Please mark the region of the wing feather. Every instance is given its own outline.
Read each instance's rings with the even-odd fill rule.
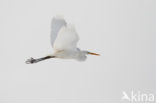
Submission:
[[[63,17],[57,16],[53,18],[51,24],[51,42],[52,48],[57,37],[58,33],[63,26],[67,26],[65,25],[67,24]]]
[[[76,49],[77,45],[78,40],[79,42],[79,37],[73,25],[69,25],[69,23],[67,26],[63,26],[58,33],[58,35],[54,43],[54,49],[59,50],[72,50]]]

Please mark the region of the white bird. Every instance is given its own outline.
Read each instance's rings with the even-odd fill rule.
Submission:
[[[78,48],[77,47],[77,42],[79,41],[79,37],[73,25],[69,24],[67,24],[63,17],[57,16],[53,18],[51,24],[51,42],[53,49],[53,53],[51,55],[47,56],[37,59],[31,58],[26,61],[27,64],[37,63],[37,62],[48,59],[53,58],[71,59],[75,59],[79,61],[85,61],[87,57],[85,56],[89,54],[92,55],[100,56],[98,55],[100,54],[93,53],[85,50],[81,50]]]

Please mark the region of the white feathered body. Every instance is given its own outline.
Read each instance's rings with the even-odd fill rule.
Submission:
[[[73,51],[75,50],[63,50],[57,51],[59,50],[54,50],[54,53],[51,55],[58,57],[56,58],[69,59],[75,59],[79,61],[85,61],[87,57],[85,51],[84,52],[77,50]]]
[[[75,59],[79,61],[83,61],[86,60],[86,51],[81,51],[81,50],[77,48],[77,42],[79,41],[79,37],[75,29],[74,25],[68,24],[66,22],[63,18],[59,17],[54,17],[52,21],[51,28],[52,28],[51,31],[51,43],[53,47],[54,51],[53,56],[56,56],[56,58],[69,59]]]

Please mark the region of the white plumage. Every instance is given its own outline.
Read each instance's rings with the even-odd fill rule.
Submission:
[[[26,63],[36,63],[43,60],[51,58],[56,58],[71,59],[75,59],[79,61],[83,61],[86,60],[86,55],[88,54],[95,55],[99,55],[99,54],[88,52],[90,51],[81,51],[78,47],[77,49],[77,44],[79,40],[79,37],[75,29],[74,25],[68,24],[66,22],[63,17],[57,16],[53,18],[51,24],[51,44],[53,48],[54,51],[53,54],[50,55],[42,58],[37,59],[31,58],[26,61]]]
[[[65,25],[67,26],[63,26],[59,31],[53,45],[53,48],[57,50],[70,50],[68,49],[72,50],[76,49],[77,43],[79,39],[78,35],[75,30],[75,28],[71,25]]]
[[[51,41],[52,47],[54,43],[59,31],[60,31],[61,28],[67,25],[66,21],[62,18],[64,17],[58,16],[57,16],[53,18],[51,24],[51,33],[50,37],[51,35],[50,39],[51,37]]]

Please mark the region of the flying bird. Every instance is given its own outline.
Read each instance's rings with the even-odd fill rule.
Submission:
[[[81,49],[77,48],[77,44],[79,40],[79,37],[75,29],[74,25],[68,24],[67,23],[64,19],[64,18],[59,16],[55,16],[52,20],[51,25],[51,44],[53,48],[53,53],[50,55],[40,58],[37,59],[31,58],[26,61],[27,64],[30,64],[37,63],[37,62],[52,58],[56,58],[69,59],[75,59],[79,61],[85,61],[87,57],[86,55],[94,55],[99,56],[99,54],[90,52],[86,50],[79,50]]]

